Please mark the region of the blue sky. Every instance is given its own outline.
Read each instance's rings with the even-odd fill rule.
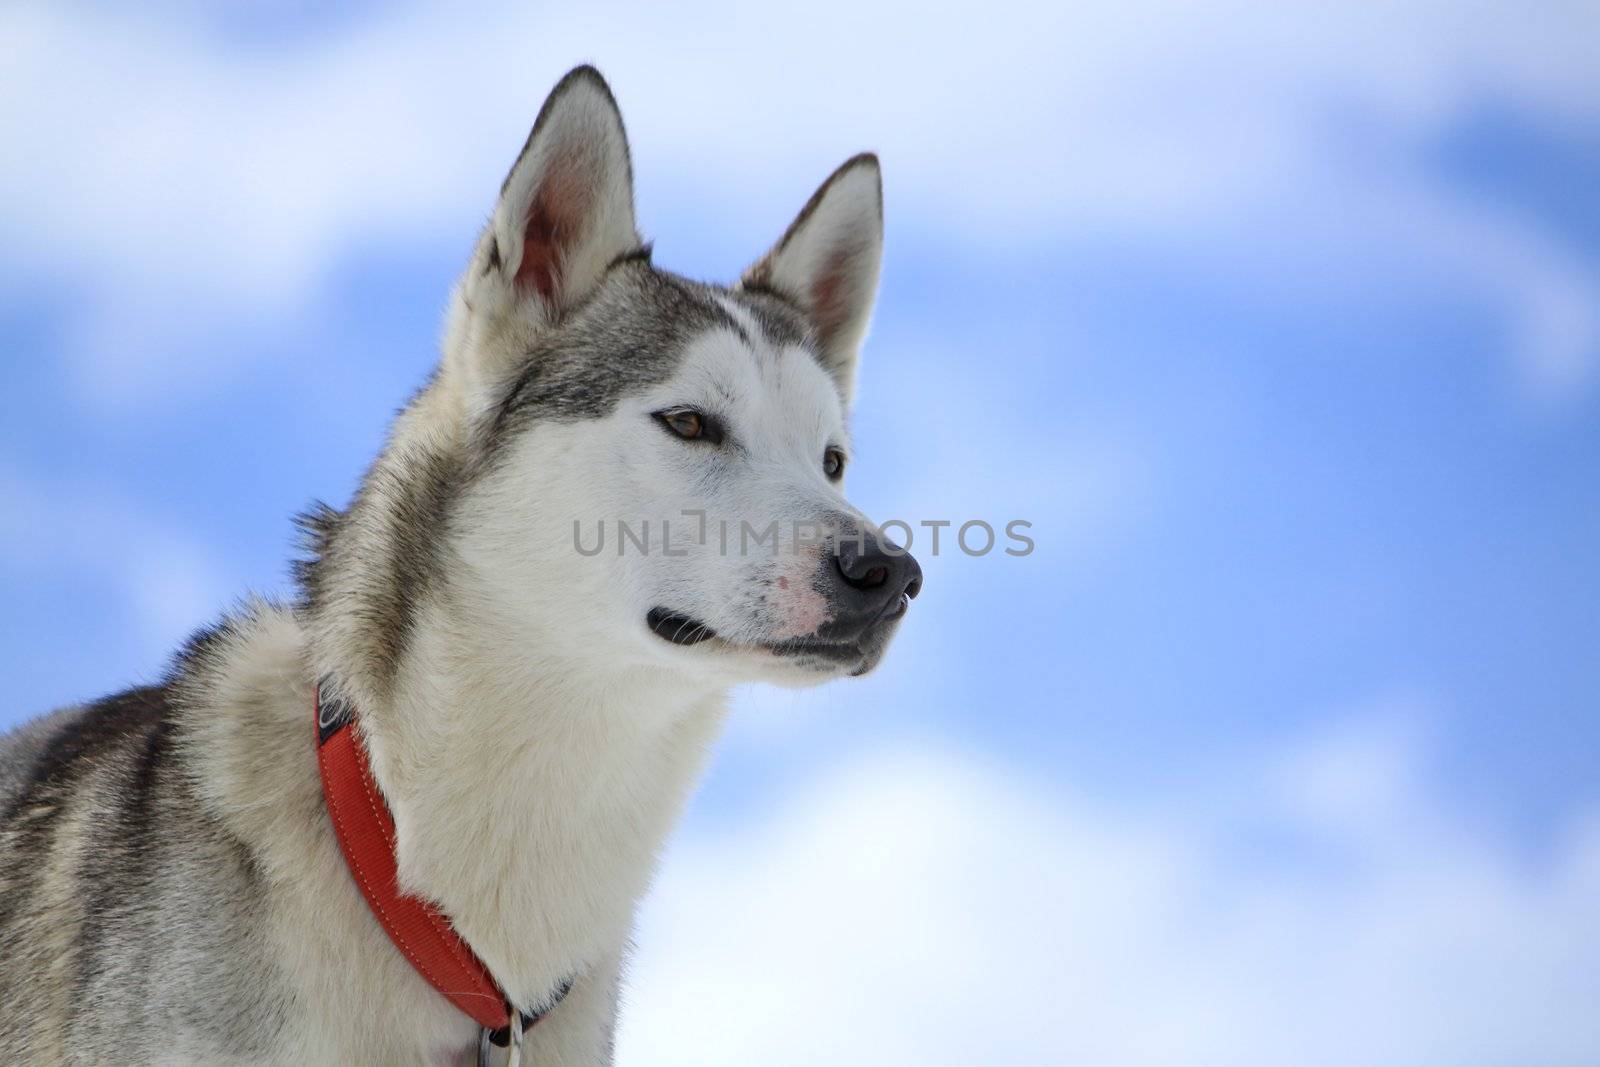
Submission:
[[[683,10],[360,7],[331,20],[316,7],[10,5],[0,16],[8,86],[0,91],[0,417],[0,574],[9,697],[0,724],[159,674],[171,645],[246,590],[286,593],[292,514],[313,498],[345,501],[393,411],[430,369],[444,295],[547,88],[573,62],[595,60],[612,80],[633,136],[641,222],[665,267],[727,280],[763,249],[836,162],[867,146],[884,156],[889,240],[879,312],[863,361],[851,495],[877,518],[1032,520],[1034,555],[926,558],[927,592],[879,674],[812,693],[748,692],[647,909],[623,1050],[625,1062],[1580,1063],[1600,1058],[1600,1037],[1582,1024],[1600,967],[1600,706],[1600,82],[1594,6],[1354,7],[986,4],[983,15],[821,5],[798,22],[733,4]],[[948,1033],[955,1016],[992,1022]]]

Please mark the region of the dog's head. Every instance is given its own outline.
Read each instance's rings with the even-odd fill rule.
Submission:
[[[857,356],[875,295],[882,244],[881,183],[876,158],[857,155],[828,178],[782,237],[731,289],[697,283],[657,270],[635,228],[629,149],[613,95],[593,68],[579,68],[562,79],[545,103],[452,299],[439,382],[473,444],[472,474],[451,509],[450,546],[465,572],[475,617],[491,621],[505,639],[616,664],[659,663],[720,681],[770,680],[798,684],[867,671],[876,663],[921,582],[919,566],[847,502],[841,489],[850,454],[847,420]]]

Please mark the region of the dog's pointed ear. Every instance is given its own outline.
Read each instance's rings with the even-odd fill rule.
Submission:
[[[847,404],[852,396],[858,349],[867,329],[876,295],[882,253],[883,231],[881,171],[876,155],[863,152],[844,163],[817,190],[776,245],[741,277],[741,289],[772,292],[799,306],[810,321],[825,368],[833,375]]]
[[[482,274],[497,276],[513,300],[531,303],[552,319],[587,295],[613,262],[641,247],[635,224],[630,155],[621,116],[608,84],[594,67],[580,66],[565,75],[548,96],[518,159],[507,176],[479,257]]]

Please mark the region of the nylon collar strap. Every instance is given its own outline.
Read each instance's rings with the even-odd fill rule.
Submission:
[[[373,914],[401,954],[432,987],[491,1034],[490,1041],[502,1047],[509,1042],[512,1008],[504,991],[443,914],[431,903],[398,891],[394,821],[372,775],[368,755],[354,727],[354,717],[347,701],[331,698],[324,703],[319,684],[315,698],[317,752],[324,797],[345,862]],[[571,985],[570,979],[559,987],[544,1010],[533,1014],[518,1012],[523,1030],[529,1029],[564,997]]]

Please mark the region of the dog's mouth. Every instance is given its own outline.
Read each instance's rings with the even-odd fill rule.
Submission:
[[[698,644],[716,637],[715,631],[705,624],[689,616],[673,612],[665,608],[658,607],[650,610],[646,620],[648,628],[659,637],[673,644],[686,646]]]
[[[732,650],[742,649],[765,652],[777,657],[810,663],[814,666],[834,669],[870,661],[871,655],[861,642],[810,638],[791,638],[777,641],[747,644],[738,644],[721,637],[707,624],[691,616],[658,606],[648,612],[646,619],[648,629],[659,638],[673,645],[688,646],[714,641],[718,646]]]

